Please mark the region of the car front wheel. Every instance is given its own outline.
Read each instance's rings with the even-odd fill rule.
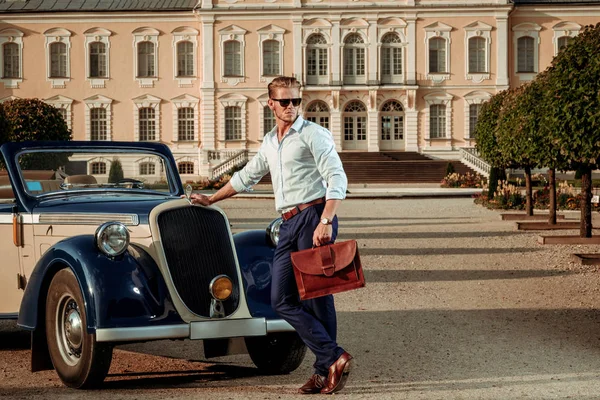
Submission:
[[[77,279],[71,270],[67,268],[60,271],[54,276],[49,288],[46,304],[46,335],[50,356],[57,373],[64,384],[74,388],[88,388],[97,386],[102,383],[108,372],[112,358],[112,345],[104,343],[97,343],[94,335],[87,332],[87,319],[83,297]]]
[[[303,360],[306,353],[306,346],[300,338],[295,332],[282,332],[280,333],[271,333],[266,336],[252,337],[246,337],[245,341],[248,352],[253,362],[262,373],[272,375],[290,373],[299,367]]]

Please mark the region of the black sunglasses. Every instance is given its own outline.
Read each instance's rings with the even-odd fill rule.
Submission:
[[[283,107],[288,107],[290,103],[291,102],[294,107],[298,107],[301,103],[302,99],[301,98],[281,99],[276,99],[272,98],[271,100],[279,102],[279,104]]]

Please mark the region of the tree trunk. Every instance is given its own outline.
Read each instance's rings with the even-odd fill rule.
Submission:
[[[533,216],[533,210],[532,191],[531,170],[532,169],[528,166],[524,168],[525,172],[526,194],[526,215],[529,216]]]
[[[583,169],[581,178],[582,180],[582,185],[581,192],[582,196],[580,206],[581,211],[580,224],[580,237],[584,238],[588,238],[592,237],[591,196],[592,198],[592,184],[591,177],[592,175],[591,168],[587,167]]]
[[[556,225],[556,203],[557,205],[556,196],[556,182],[555,169],[551,167],[548,171],[549,189],[549,216],[548,223],[551,225]]]

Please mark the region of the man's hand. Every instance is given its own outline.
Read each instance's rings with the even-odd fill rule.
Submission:
[[[212,204],[210,197],[204,195],[199,193],[193,193],[189,198],[190,203],[193,204],[198,204],[206,206],[208,206]],[[184,195],[180,196],[183,198],[188,198]]]
[[[317,247],[323,245],[330,243],[332,238],[332,234],[333,230],[332,225],[326,225],[319,223],[313,234],[313,245]]]

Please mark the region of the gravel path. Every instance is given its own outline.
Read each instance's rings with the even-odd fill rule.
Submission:
[[[339,341],[358,361],[346,388],[335,398],[462,399],[499,399],[600,398],[600,281],[598,268],[578,265],[570,261],[571,253],[598,252],[594,246],[543,246],[536,243],[538,233],[515,231],[514,222],[501,221],[498,212],[487,210],[473,204],[471,198],[439,199],[345,200],[340,210],[340,240],[355,238],[359,242],[367,283],[364,289],[336,295],[336,303],[339,313]],[[273,377],[257,376],[248,356],[227,357],[210,363],[204,362],[200,344],[189,341],[164,341],[118,347],[104,390],[85,393],[87,397],[100,399],[133,398],[155,399],[207,397],[265,399],[296,398],[295,391],[310,375],[313,356],[308,356],[302,366],[290,375]],[[0,398],[81,398],[82,392],[64,388],[53,371],[32,374],[27,371],[29,362],[28,337],[13,331],[4,321],[0,326]],[[263,228],[275,215],[272,200],[231,199],[220,204],[230,218],[234,231]]]

